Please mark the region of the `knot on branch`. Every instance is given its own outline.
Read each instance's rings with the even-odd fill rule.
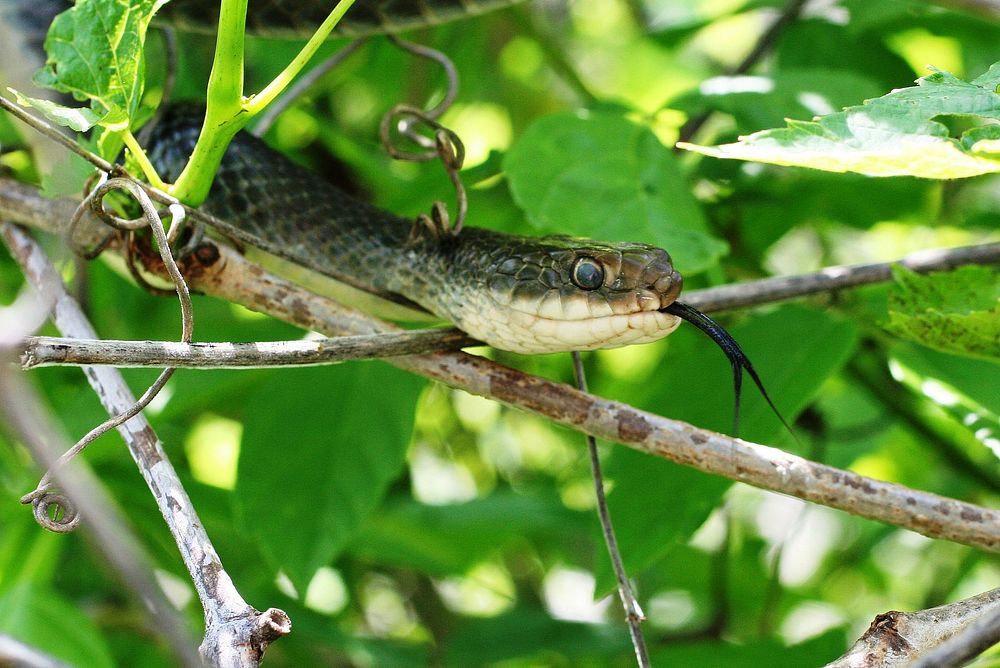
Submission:
[[[256,619],[249,639],[251,646],[263,653],[272,642],[291,632],[291,620],[287,613],[277,608],[270,608],[259,614]]]
[[[291,622],[289,616],[282,610],[272,607],[261,613],[251,606],[247,606],[233,617],[217,618],[208,624],[203,642],[199,651],[206,664],[214,666],[231,665],[258,665],[270,644],[279,638],[291,632]]]

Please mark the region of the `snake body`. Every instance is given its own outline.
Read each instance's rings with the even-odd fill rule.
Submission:
[[[656,340],[672,332],[681,320],[666,310],[679,294],[682,281],[665,250],[639,243],[603,243],[560,236],[536,237],[514,236],[468,226],[456,235],[437,235],[410,221],[357,200],[279,154],[254,137],[240,133],[227,150],[204,209],[215,216],[231,222],[243,241],[356,287],[400,296],[451,322],[474,337],[500,349],[528,353],[608,348]],[[200,115],[179,107],[166,115],[150,138],[149,152],[162,177],[171,180],[178,176],[192,150],[201,125]]]

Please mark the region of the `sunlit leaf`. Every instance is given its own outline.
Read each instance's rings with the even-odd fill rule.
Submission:
[[[890,296],[887,329],[902,337],[940,350],[1000,361],[1000,277],[994,269],[978,266],[968,266],[946,273],[923,276],[900,267],[894,268],[895,287]]]
[[[154,14],[168,0],[79,0],[75,6],[58,15],[52,23],[45,41],[47,59],[45,67],[36,74],[34,81],[36,85],[72,94],[78,100],[90,102],[90,108],[75,108],[19,95],[19,102],[39,109],[52,121],[83,132],[98,123],[112,130],[124,130],[135,115],[144,87],[144,61],[142,54],[147,28]]]
[[[692,116],[711,111],[719,111],[734,115],[738,129],[749,130],[781,123],[785,118],[829,113],[852,103],[865,96],[876,96],[882,91],[877,83],[865,75],[843,70],[818,68],[788,68],[770,76],[757,75],[723,76],[713,77],[700,83],[698,88],[671,101],[670,106]]]
[[[102,117],[96,114],[89,108],[79,108],[69,107],[44,99],[25,96],[18,91],[8,88],[16,97],[17,102],[23,106],[36,108],[52,121],[62,126],[68,127],[78,132],[86,132],[101,121]]]
[[[730,158],[838,172],[852,171],[872,176],[892,176],[905,175],[943,179],[959,178],[1000,171],[1000,126],[980,125],[967,130],[954,139],[941,116],[976,117],[987,120],[1000,120],[1000,95],[995,91],[1000,79],[1000,66],[994,65],[987,73],[971,82],[965,82],[942,70],[917,80],[917,86],[895,90],[884,96],[811,121],[789,120],[786,128],[761,131],[742,138],[738,143],[709,147],[680,142],[679,147],[719,158]]]

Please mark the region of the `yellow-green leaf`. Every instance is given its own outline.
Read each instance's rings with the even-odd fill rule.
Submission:
[[[872,176],[894,176],[905,175],[939,179],[959,178],[1000,171],[1000,133],[995,126],[980,125],[953,137],[943,119],[959,116],[963,122],[1000,120],[1000,95],[996,92],[1000,77],[999,63],[993,65],[987,73],[969,83],[941,70],[918,80],[916,86],[895,90],[884,96],[811,121],[788,120],[787,127],[762,131],[741,138],[739,142],[712,147],[679,142],[679,147],[714,157],[745,160],[790,166],[799,166],[835,172],[855,172]]]
[[[58,15],[51,24],[45,42],[47,58],[45,67],[37,72],[34,78],[36,85],[72,94],[76,99],[90,102],[89,110],[19,96],[20,103],[36,107],[52,121],[82,131],[99,124],[117,132],[127,129],[137,110],[144,87],[143,51],[146,32],[153,15],[168,0],[78,0],[75,6]]]

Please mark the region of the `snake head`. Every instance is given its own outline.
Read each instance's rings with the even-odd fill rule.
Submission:
[[[499,319],[483,324],[487,334],[484,339],[503,349],[532,353],[611,348],[656,340],[672,332],[680,320],[664,310],[679,296],[683,282],[666,251],[646,244],[628,243],[602,243],[560,236],[540,238],[522,238],[491,255],[490,265],[485,272],[488,293]]]

